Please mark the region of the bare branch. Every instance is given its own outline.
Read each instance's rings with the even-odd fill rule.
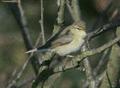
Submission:
[[[18,13],[14,14],[16,18],[16,19],[19,24],[21,28],[21,30],[23,37],[27,50],[29,50],[33,48],[32,42],[30,36],[29,31],[27,30],[29,30],[26,18],[24,14],[24,10],[22,9],[21,2],[22,1],[18,0],[17,4],[16,2],[17,7],[12,7],[14,8],[18,8],[18,12],[17,10]],[[36,56],[34,54],[33,58],[32,56],[30,60],[36,74],[38,73],[39,67],[39,62]],[[16,11],[12,12],[15,13],[15,12]],[[19,13],[19,17],[18,15]],[[12,4],[12,3],[11,2],[11,4]],[[12,11],[12,8],[11,9]],[[17,18],[18,18],[18,19],[17,20]]]
[[[95,77],[99,72],[101,68],[102,68],[106,61],[106,57],[108,53],[111,49],[110,47],[109,49],[108,49],[104,51],[102,56],[98,64],[94,70],[93,73]]]
[[[113,88],[111,82],[108,71],[106,69],[106,75],[110,88]]]
[[[78,0],[72,0],[72,4],[71,2],[72,6],[72,8],[74,15],[74,20],[77,22],[81,20],[82,20],[80,16],[81,16],[80,7],[79,9],[79,4]]]
[[[69,11],[74,21],[77,22],[81,20],[80,15],[80,11],[79,6],[78,3],[79,5],[78,0],[73,0],[71,1],[71,5],[70,6],[70,1],[68,0],[66,0],[66,4]]]
[[[90,33],[88,33],[88,40],[89,40],[101,34],[106,31],[108,31],[117,27],[120,26],[120,19],[118,18],[117,20],[113,21],[110,22],[102,26],[94,31]]]
[[[64,21],[64,16],[65,4],[65,0],[57,0],[58,5],[57,3],[59,9],[58,13],[57,22],[60,26]]]
[[[21,71],[17,73],[17,75],[13,81],[12,79],[12,81],[7,87],[7,88],[11,88],[11,87],[16,85],[16,83],[21,77],[26,68],[27,67],[30,60],[33,54],[32,53],[29,57],[28,59],[27,57],[27,59],[20,70]]]
[[[13,2],[8,3],[8,4],[10,8],[13,13],[13,14],[15,17],[21,29],[23,37],[27,50],[34,48],[33,47],[30,36],[28,29],[29,31],[29,29],[27,25],[26,16],[25,18],[24,12],[21,5],[21,1],[20,0],[13,3]],[[12,81],[7,87],[8,88],[12,88],[10,87],[15,86],[16,82],[19,80],[23,73],[29,62],[30,60],[31,62],[31,63],[33,66],[35,72],[37,75],[37,73],[39,69],[39,62],[37,58],[38,57],[33,56],[33,54],[32,52],[25,62],[22,67],[20,71],[19,73],[18,71],[16,78],[13,80]],[[40,41],[38,39],[41,37],[38,37],[37,41]],[[17,9],[18,10],[15,9],[16,7]]]
[[[93,88],[95,84],[95,79],[94,81],[92,69],[90,63],[88,59],[90,58],[86,57],[83,61],[85,69],[87,80],[86,82],[88,82],[89,88]],[[84,45],[82,48],[82,52],[85,52],[87,49],[88,48]]]
[[[31,77],[24,79],[22,82],[18,83],[17,88],[21,88],[28,84],[32,82],[35,78],[36,77],[32,76]]]
[[[96,54],[101,52],[110,47],[117,43],[119,40],[120,42],[120,36],[118,37],[113,40],[112,40],[109,42],[100,47],[96,49],[94,49],[87,51],[83,52],[82,54],[77,56],[78,59],[76,60],[80,61],[84,59],[86,57],[88,57]]]
[[[53,34],[52,33],[53,36],[51,38],[57,33],[58,33],[58,30],[59,32],[64,21],[64,16],[65,4],[65,0],[57,0],[58,10],[58,14],[57,19],[56,17],[57,23],[59,25],[54,25]]]
[[[42,41],[44,41],[41,43],[45,44],[46,40],[45,38],[44,27],[44,9],[43,4],[43,0],[40,0],[41,4],[41,20],[40,18],[39,22],[41,26]]]
[[[27,67],[31,58],[31,56],[32,58],[34,53],[31,53],[28,58],[27,58],[25,62],[22,66],[22,67],[18,73],[15,73],[18,75],[14,78],[16,79],[13,79],[11,83],[6,87],[8,88],[12,88],[10,87],[15,86],[17,81],[19,81],[19,80]],[[36,42],[34,47],[36,47],[39,43],[41,37],[41,33],[39,33],[38,38],[37,36]],[[21,86],[25,85],[27,82],[24,82],[19,85],[18,86],[18,87]],[[31,80],[32,82],[32,79]]]
[[[75,20],[74,15],[74,14],[71,7],[70,2],[69,0],[66,0],[66,4],[69,11],[73,19],[74,20]]]

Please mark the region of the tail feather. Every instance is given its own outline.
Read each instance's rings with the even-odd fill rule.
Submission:
[[[37,48],[30,50],[25,53],[27,53],[40,52],[46,52],[47,51],[52,52],[52,49],[42,49],[38,50]]]
[[[37,48],[30,50],[24,53],[32,53],[37,51]]]

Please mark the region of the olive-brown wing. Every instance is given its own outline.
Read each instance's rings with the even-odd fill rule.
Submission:
[[[72,40],[72,35],[70,31],[68,30],[64,30],[58,37],[55,41],[52,42],[52,47],[50,48],[53,48],[67,44],[71,42]]]

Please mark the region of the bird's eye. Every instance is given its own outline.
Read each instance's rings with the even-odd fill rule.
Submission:
[[[76,29],[81,30],[81,28],[80,27],[76,27]]]

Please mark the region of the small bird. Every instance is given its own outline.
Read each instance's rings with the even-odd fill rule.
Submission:
[[[47,50],[48,51],[54,52],[56,54],[63,57],[64,56],[68,55],[72,53],[76,52],[80,50],[85,41],[85,39],[87,35],[86,30],[85,32],[86,27],[84,22],[82,21],[78,22],[76,22],[69,26],[64,29],[57,34],[57,36],[55,36],[49,40],[46,44],[42,46],[31,50],[26,52],[26,53],[37,52],[39,51],[42,52]]]
[[[71,25],[67,27],[63,30],[61,30],[54,36],[47,41],[46,44],[45,44],[42,46],[31,50],[26,52],[26,53],[37,52],[43,52],[47,51],[54,52],[54,54],[52,58],[50,59],[52,59],[49,63],[48,61],[49,65],[48,63],[49,66],[49,69],[52,69],[60,64],[63,60],[62,58],[67,55],[74,53],[80,50],[85,41],[85,39],[87,36],[87,34],[85,30],[86,28],[85,23],[82,21],[78,22],[76,22]]]

